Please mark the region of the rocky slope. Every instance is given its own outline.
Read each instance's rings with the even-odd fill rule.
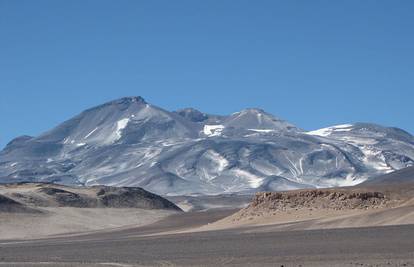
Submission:
[[[340,188],[316,189],[307,189],[279,192],[264,192],[256,193],[249,205],[228,217],[207,226],[201,227],[198,231],[212,230],[243,227],[265,226],[273,230],[288,230],[354,227],[393,225],[414,223],[414,178],[412,180],[413,168],[411,167],[378,177],[378,181],[374,183],[363,183],[356,186]],[[394,182],[395,179],[404,182]]]
[[[25,181],[37,181],[76,185],[138,186],[161,195],[249,193],[261,191],[277,191],[303,188],[354,185],[373,177],[409,166],[414,164],[414,137],[401,129],[384,127],[372,124],[360,123],[341,125],[313,131],[305,131],[260,109],[246,109],[228,116],[210,115],[191,108],[170,112],[150,104],[140,97],[126,97],[86,110],[77,116],[36,137],[22,136],[11,141],[0,154],[0,182],[5,183]]]

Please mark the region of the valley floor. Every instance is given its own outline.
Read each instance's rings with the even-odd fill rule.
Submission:
[[[171,234],[159,234],[164,232],[177,231],[197,227],[226,216],[235,211],[208,211],[175,215],[151,225],[119,230],[102,231],[83,235],[66,236],[34,240],[9,240],[0,242],[0,266],[102,266],[414,266],[414,225],[315,230],[276,231],[260,226],[212,231]]]

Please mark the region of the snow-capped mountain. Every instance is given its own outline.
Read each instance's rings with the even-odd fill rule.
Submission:
[[[68,184],[127,186],[139,186],[156,193],[166,195],[198,194],[244,193],[266,190],[281,190],[312,187],[354,185],[372,177],[409,166],[414,165],[414,137],[403,130],[362,123],[340,125],[308,132],[259,109],[246,109],[228,116],[206,114],[191,108],[170,112],[149,104],[142,97],[126,97],[89,109],[37,137],[23,136],[12,140],[0,154],[0,182],[44,181]]]

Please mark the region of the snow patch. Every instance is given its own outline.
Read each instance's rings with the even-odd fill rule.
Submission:
[[[343,141],[348,144],[358,148],[362,153],[364,155],[362,159],[365,165],[370,167],[378,171],[386,173],[393,171],[393,170],[386,162],[384,155],[382,154],[382,150],[375,148],[375,145],[379,142],[376,139],[367,137],[344,136],[340,136],[338,139]]]
[[[86,139],[92,135],[98,128],[97,126],[95,129],[94,129],[85,136],[84,139]]]
[[[257,113],[257,117],[259,124],[262,124],[262,114],[261,113]]]
[[[358,176],[352,173],[349,173],[345,178],[341,177],[342,178],[321,179],[315,176],[313,180],[312,178],[311,184],[317,188],[341,187],[349,186],[353,186],[361,183],[365,181],[367,178],[362,176]]]
[[[262,184],[264,179],[251,173],[244,170],[237,169],[232,171],[236,174],[235,175],[246,180],[252,189],[253,188],[257,188]]]
[[[321,136],[325,137],[337,132],[347,132],[352,130],[353,125],[351,124],[341,124],[343,125],[338,125],[330,127],[320,129],[312,131],[306,132],[306,134],[313,135]]]
[[[362,146],[358,146],[360,150],[364,155],[363,162],[368,166],[370,166],[375,169],[379,171],[382,171],[386,173],[392,172],[393,170],[386,162],[386,160],[384,156],[380,150],[376,149],[371,146],[365,145],[360,145]]]
[[[225,128],[224,125],[205,125],[203,131],[205,135],[210,136],[219,136],[221,135],[224,128]]]
[[[261,133],[268,133],[273,132],[276,130],[270,129],[249,129],[247,130]]]
[[[130,120],[129,118],[126,118],[122,119],[118,121],[117,122],[117,127],[115,132],[116,136],[116,139],[113,141],[115,141],[119,140],[122,136],[122,131],[128,124]]]
[[[155,161],[151,163],[150,166],[151,167],[155,166],[155,165],[159,162]]]
[[[135,153],[133,154],[137,156],[139,155],[141,157],[140,160],[135,167],[136,168],[140,167],[146,164],[150,164],[150,168],[151,167],[155,166],[158,162],[154,160],[156,158],[155,157],[159,156],[162,151],[162,148],[158,148],[146,147],[148,148],[143,148],[143,149],[138,152],[140,153]]]
[[[215,151],[211,150],[208,150],[205,154],[206,158],[207,158],[213,162],[216,163],[217,167],[217,172],[222,172],[229,164],[229,163],[226,158],[225,158]]]

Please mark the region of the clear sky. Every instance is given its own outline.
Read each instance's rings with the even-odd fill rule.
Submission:
[[[15,137],[23,134],[36,135],[90,107],[123,96],[141,95],[152,104],[171,110],[190,106],[209,113],[226,114],[248,107],[260,107],[305,129],[314,129],[335,124],[364,121],[400,127],[414,134],[414,1],[381,0],[313,1],[275,1],[209,0],[169,1],[150,0],[146,1],[62,0],[38,1],[0,0],[0,148]]]

